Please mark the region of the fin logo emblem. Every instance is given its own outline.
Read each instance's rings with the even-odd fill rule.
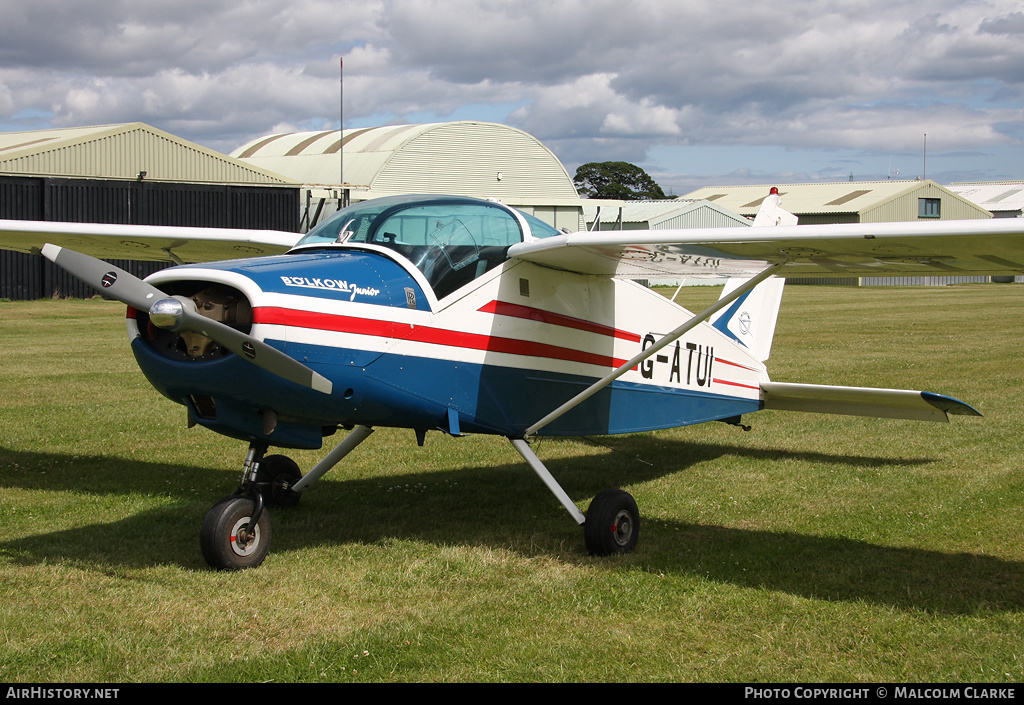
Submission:
[[[750,335],[751,331],[751,317],[747,311],[743,311],[740,315],[737,320],[741,334],[745,336]]]

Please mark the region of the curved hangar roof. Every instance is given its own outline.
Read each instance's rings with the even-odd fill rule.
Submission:
[[[345,130],[339,139],[339,130],[277,134],[260,138],[238,148],[230,155],[255,166],[298,180],[307,185],[338,187],[343,167],[345,183],[369,193],[354,195],[357,199],[413,193],[445,193],[497,199],[509,204],[579,204],[579,198],[569,174],[554,154],[535,138],[521,130],[495,123],[462,121]]]

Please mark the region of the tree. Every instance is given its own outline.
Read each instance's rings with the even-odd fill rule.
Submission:
[[[574,183],[580,196],[584,198],[600,198],[624,200],[642,200],[665,199],[666,196],[660,186],[641,168],[626,162],[583,163],[577,170],[574,179]]]

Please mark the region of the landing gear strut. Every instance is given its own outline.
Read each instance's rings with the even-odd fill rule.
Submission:
[[[583,527],[586,546],[591,555],[605,556],[630,552],[636,545],[639,535],[640,517],[635,500],[626,492],[620,489],[609,489],[598,494],[592,501],[585,515],[579,510],[543,464],[526,441],[522,439],[510,438],[512,444],[574,519]]]
[[[292,472],[299,474],[294,462],[283,456],[264,457],[267,448],[265,444],[252,443],[247,454],[241,482],[233,494],[218,501],[206,514],[200,531],[200,546],[204,558],[211,567],[231,571],[259,566],[269,553],[271,534],[270,520],[264,509],[264,492],[268,498],[282,497],[292,504],[297,503],[298,495],[293,499],[289,496]]]
[[[374,431],[370,427],[356,426],[340,444],[304,476],[294,461],[283,455],[265,456],[267,444],[250,443],[240,484],[233,494],[218,501],[207,513],[200,532],[200,543],[203,557],[212,568],[233,571],[259,566],[269,553],[271,533],[269,518],[263,504],[292,508],[298,503],[302,492],[336,465]]]

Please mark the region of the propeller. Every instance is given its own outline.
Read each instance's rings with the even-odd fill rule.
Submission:
[[[207,337],[256,365],[282,378],[327,394],[333,390],[331,381],[275,348],[260,340],[198,313],[192,300],[181,296],[171,296],[120,268],[87,255],[47,243],[42,249],[43,256],[99,291],[136,309],[148,312],[152,323],[157,327],[177,332],[194,332]]]

